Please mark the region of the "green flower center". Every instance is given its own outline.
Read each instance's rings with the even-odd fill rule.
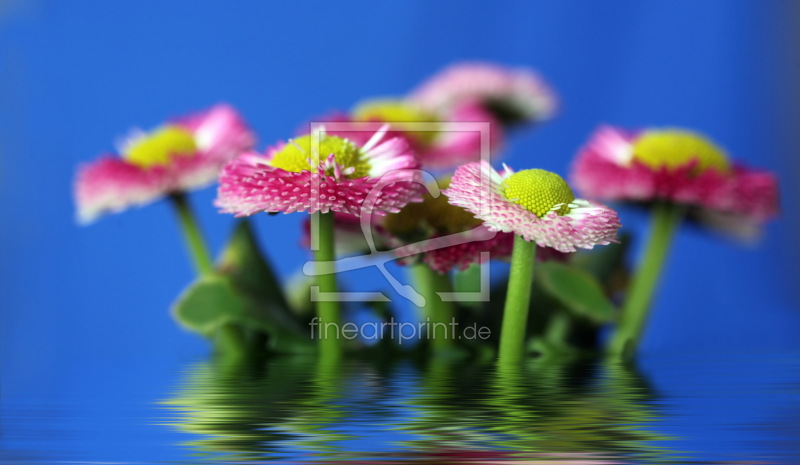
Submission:
[[[564,179],[554,173],[539,169],[531,169],[518,172],[506,178],[503,184],[503,195],[512,202],[520,205],[541,218],[555,207],[561,205],[556,211],[560,216],[569,212],[569,205],[575,198],[571,189]]]
[[[187,130],[176,126],[165,126],[154,131],[134,142],[128,147],[123,155],[126,160],[143,168],[149,168],[155,166],[167,166],[175,156],[195,156],[197,147],[193,134]]]
[[[357,146],[343,138],[321,134],[313,134],[300,137],[291,141],[275,154],[271,161],[271,166],[292,172],[315,171],[321,162],[325,162],[330,154],[334,155],[336,163],[346,170],[353,169],[344,173],[348,177],[352,179],[362,178],[368,175],[371,167],[368,160]],[[334,175],[334,167],[328,167],[325,174]]]
[[[647,131],[634,142],[633,149],[633,158],[654,169],[665,168],[669,170],[683,166],[695,160],[697,161],[696,174],[711,168],[724,173],[730,172],[730,165],[723,150],[704,137],[691,131],[681,130],[662,130],[658,131]]]
[[[428,237],[431,231],[440,234],[454,234],[472,229],[483,222],[464,209],[450,204],[447,197],[441,193],[436,199],[426,192],[423,202],[417,203],[409,203],[397,213],[387,215],[384,220],[383,225],[389,233],[397,237],[413,240],[422,240]],[[449,180],[439,182],[440,189],[445,189],[449,184]]]
[[[440,132],[435,127],[425,131],[417,131],[409,130],[409,125],[403,123],[436,123],[440,122],[435,114],[428,112],[401,100],[382,99],[368,101],[361,104],[354,109],[353,118],[359,121],[378,121],[390,123],[393,128],[406,133],[417,142],[424,145],[430,145]]]

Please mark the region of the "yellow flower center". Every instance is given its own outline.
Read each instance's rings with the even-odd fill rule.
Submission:
[[[683,130],[661,130],[646,132],[636,140],[633,146],[633,158],[654,169],[664,168],[671,170],[688,164],[697,160],[696,174],[711,168],[724,173],[730,172],[730,165],[723,150],[715,145],[708,139],[694,132]]]
[[[368,175],[371,167],[368,160],[363,155],[360,149],[348,140],[339,137],[320,134],[313,134],[300,137],[291,141],[275,154],[271,161],[271,166],[292,172],[313,171],[322,163],[326,162],[329,155],[333,154],[337,164],[343,167],[346,176],[353,179],[361,178]],[[334,167],[327,167],[325,172],[329,175],[333,175]]]
[[[187,130],[176,126],[164,126],[135,141],[128,147],[123,155],[125,159],[134,164],[143,168],[149,168],[155,166],[167,166],[175,156],[194,156],[198,150],[193,134]]]
[[[407,123],[438,123],[439,119],[433,114],[401,100],[382,99],[380,100],[371,100],[358,105],[353,112],[354,119],[361,121],[378,121],[390,123],[392,127],[406,133],[417,142],[429,146],[438,135],[437,125],[425,131],[412,131]]]
[[[479,225],[482,221],[464,209],[450,204],[447,197],[441,193],[436,199],[426,192],[423,202],[407,204],[400,212],[386,216],[383,225],[389,233],[397,237],[413,239],[424,239],[432,231],[441,234],[453,234],[469,230]],[[441,189],[445,189],[449,184],[449,180],[438,183]]]
[[[506,178],[503,184],[503,195],[512,202],[520,205],[535,214],[540,218],[558,206],[557,213],[563,215],[569,212],[569,205],[575,198],[571,189],[564,179],[554,173],[539,169],[531,169],[518,172]]]

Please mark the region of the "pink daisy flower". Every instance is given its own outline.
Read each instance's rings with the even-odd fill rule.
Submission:
[[[443,191],[451,204],[464,208],[481,220],[490,230],[515,233],[527,241],[563,252],[575,252],[577,248],[590,249],[599,244],[604,245],[614,242],[620,222],[615,211],[604,206],[575,198],[568,184],[556,174],[536,169],[514,172],[507,166],[501,174],[485,162],[467,164],[457,169],[448,189]]]
[[[229,105],[217,105],[205,111],[176,119],[150,132],[137,131],[121,144],[119,155],[109,155],[79,168],[75,184],[75,196],[79,221],[86,224],[107,213],[122,211],[130,207],[147,204],[168,195],[204,187],[216,179],[222,166],[231,159],[254,145],[255,137],[238,113]]]
[[[453,270],[466,270],[470,265],[485,262],[485,252],[489,253],[488,257],[494,259],[502,259],[510,257],[513,247],[513,234],[494,232],[482,225],[473,230],[464,231],[461,237],[448,239],[443,236],[433,236],[430,243],[411,243],[397,250],[402,256],[412,252],[433,270],[441,274],[446,274]],[[399,262],[403,264],[414,263],[412,260]],[[446,245],[448,240],[452,242],[452,245]],[[440,241],[436,239],[444,239]]]
[[[463,209],[449,204],[446,197],[442,195],[434,199],[431,195],[425,195],[421,203],[409,203],[397,213],[376,217],[370,226],[373,230],[372,239],[377,250],[381,251],[394,250],[400,264],[409,265],[422,261],[439,273],[444,274],[456,269],[463,270],[475,263],[481,263],[484,257],[481,252],[489,252],[492,259],[505,259],[509,257],[513,248],[513,234],[492,231]],[[335,216],[335,237],[337,254],[341,256],[364,254],[370,251],[359,217],[337,212]],[[549,248],[541,248],[537,250],[537,260],[564,260],[565,254]],[[310,243],[311,220],[305,220],[301,245],[308,247]]]
[[[349,139],[358,144],[364,144],[373,132],[363,130],[378,122],[390,124],[391,129],[387,137],[402,137],[411,148],[424,168],[437,169],[451,168],[467,162],[480,160],[482,148],[482,138],[487,135],[490,151],[500,151],[504,137],[504,132],[502,127],[492,114],[474,102],[465,102],[446,111],[426,111],[413,102],[399,98],[395,99],[388,98],[371,100],[361,103],[349,114],[338,113],[324,117],[321,120],[329,123],[347,123],[328,128],[329,134]],[[488,123],[488,134],[483,134],[475,125],[463,124],[458,123]]]
[[[507,125],[519,123],[536,123],[552,118],[557,110],[558,102],[554,92],[546,82],[533,70],[525,68],[514,69],[489,63],[475,62],[466,62],[452,65],[432,77],[411,93],[409,100],[430,111],[447,111],[466,102],[476,102],[495,115],[496,119]]]
[[[513,248],[513,234],[492,231],[479,220],[462,208],[449,204],[444,194],[434,197],[428,192],[421,203],[409,204],[397,213],[381,218],[379,227],[387,238],[388,246],[394,249],[395,255],[401,259],[399,263],[407,265],[422,261],[435,271],[441,274],[447,273],[454,269],[464,270],[474,263],[481,263],[484,259],[484,252],[488,252],[491,258],[508,258]]]
[[[761,223],[778,213],[778,185],[774,174],[731,163],[723,150],[699,134],[681,129],[650,129],[632,132],[609,126],[599,128],[580,151],[573,165],[572,179],[578,190],[591,197],[611,201],[648,202],[668,202],[692,207],[697,217],[719,225],[732,225],[738,222],[740,231],[753,231],[752,225]]]
[[[343,138],[327,134],[324,128],[317,128],[312,133],[268,149],[264,156],[253,153],[244,154],[226,165],[222,173],[216,203],[222,212],[245,216],[260,212],[338,212],[356,215],[373,213],[381,215],[398,211],[409,202],[419,200],[421,173],[416,169],[420,166],[405,140],[398,138],[386,138],[387,127],[384,126],[362,145]]]

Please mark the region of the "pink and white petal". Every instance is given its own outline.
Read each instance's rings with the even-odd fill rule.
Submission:
[[[755,221],[762,222],[778,215],[780,208],[778,180],[774,173],[739,166],[734,169],[734,173],[730,180],[730,211],[744,215]]]
[[[197,153],[192,156],[173,157],[169,165],[164,168],[169,190],[178,192],[192,190],[204,187],[216,181],[224,164],[246,151],[251,150],[255,143],[256,138],[243,119],[234,108],[226,104],[219,104],[205,111],[180,118],[175,122],[193,133],[198,149]]]
[[[364,146],[371,139],[375,132],[372,128],[375,123],[367,123],[355,121],[347,114],[341,112],[337,112],[322,116],[304,125],[298,129],[298,135],[303,135],[308,134],[317,129],[321,126],[325,128],[326,134],[346,139],[358,146]],[[386,136],[387,139],[398,136],[396,132]],[[324,123],[339,123],[333,125],[335,130],[331,129],[331,125],[327,125]],[[346,127],[346,130],[342,130],[341,127]]]
[[[772,173],[736,166],[731,174],[709,169],[697,174],[696,162],[670,169],[664,168],[654,169],[632,159],[632,145],[637,134],[610,127],[601,127],[581,150],[573,166],[571,180],[578,190],[588,197],[610,200],[639,202],[664,201],[677,203],[705,210],[714,210],[725,217],[725,221],[713,221],[717,224],[731,224],[730,215],[739,216],[743,221],[762,222],[778,213],[778,181]]]
[[[464,165],[457,170],[448,189],[443,191],[451,204],[462,207],[471,212],[491,229],[506,232],[514,232],[529,241],[534,241],[541,246],[551,247],[562,252],[573,252],[578,248],[590,248],[598,244],[605,245],[615,241],[616,232],[620,225],[619,218],[614,210],[579,199],[573,201],[569,214],[562,216],[552,212],[540,218],[520,205],[508,201],[501,193],[502,177],[485,162]]]
[[[419,168],[419,162],[408,143],[404,138],[394,137],[385,140],[379,143],[370,149],[364,154],[369,161],[370,167],[369,177],[378,178],[392,171],[401,170],[415,170]]]
[[[481,160],[483,137],[480,131],[459,131],[442,131],[434,142],[432,146],[419,150],[419,156],[424,166],[434,169],[450,168],[462,164]],[[448,123],[467,122],[484,122],[489,123],[489,147],[490,153],[499,153],[504,141],[504,130],[502,125],[476,101],[468,101],[459,105],[445,117]]]
[[[569,214],[560,216],[553,211],[541,218],[537,218],[533,213],[527,222],[515,220],[513,231],[528,241],[536,242],[539,246],[552,248],[562,252],[574,252],[579,248],[590,249],[597,245],[605,245],[616,242],[616,233],[621,225],[618,216],[614,210],[577,199],[578,208],[572,208]]]
[[[497,231],[510,232],[531,221],[531,216],[536,219],[536,216],[519,205],[510,202],[501,194],[503,179],[485,160],[480,162],[463,165],[457,169],[448,188],[442,191],[448,198],[450,204],[461,207],[472,213],[487,224],[487,226]]]
[[[252,149],[256,141],[255,135],[250,129],[244,120],[234,108],[226,104],[218,104],[207,110],[178,119],[176,123],[186,128],[193,133],[200,153],[205,157],[216,159],[226,162],[243,152]]]
[[[633,134],[608,126],[603,126],[598,129],[580,151],[573,164],[570,181],[579,192],[588,197],[609,200],[649,201],[654,199],[659,191],[659,182],[654,172],[646,166],[633,161],[632,143],[635,138]]]
[[[424,255],[423,261],[429,265],[433,270],[443,274],[455,269],[464,270],[473,264],[484,262],[483,252],[489,252],[488,259],[502,259],[510,256],[513,246],[513,234],[505,233],[496,233],[491,235],[481,234],[472,241],[465,243],[428,251]]]
[[[366,177],[358,179],[335,179],[321,170],[315,173],[307,171],[296,173],[273,167],[266,163],[266,159],[248,154],[230,163],[223,169],[216,204],[222,212],[245,216],[263,211],[291,213],[297,211],[305,211],[309,213],[332,211],[358,215],[363,212],[381,215],[398,211],[410,201],[419,198],[419,185],[408,180],[413,178],[413,173],[402,170],[387,173],[383,178],[386,185],[372,202],[364,202],[378,183],[377,179]]]
[[[439,110],[455,105],[465,100],[502,100],[511,103],[531,120],[543,120],[552,117],[556,110],[558,103],[554,93],[541,77],[530,69],[511,69],[487,63],[469,62],[452,65],[425,82],[411,94],[410,99],[425,108]]]
[[[222,168],[227,161],[220,159],[199,155],[192,157],[175,157],[167,168],[167,172],[166,176],[168,181],[170,191],[189,191],[205,187],[213,183],[218,180]]]
[[[163,170],[158,171],[146,170],[117,158],[108,156],[79,168],[75,184],[75,196],[78,220],[84,224],[91,222],[103,214],[123,211],[129,207],[145,205],[154,201],[168,193]]]

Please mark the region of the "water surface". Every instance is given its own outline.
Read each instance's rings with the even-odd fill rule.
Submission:
[[[619,464],[800,463],[800,354],[753,356],[679,356],[643,358],[634,366],[599,360],[577,361],[535,360],[516,370],[498,370],[491,364],[473,360],[369,360],[333,362],[291,357],[254,361],[198,360],[166,371],[148,366],[90,365],[71,375],[67,388],[3,396],[0,406],[0,460],[10,464],[95,463],[300,463],[337,461],[368,463],[379,461],[426,463],[480,463]]]

